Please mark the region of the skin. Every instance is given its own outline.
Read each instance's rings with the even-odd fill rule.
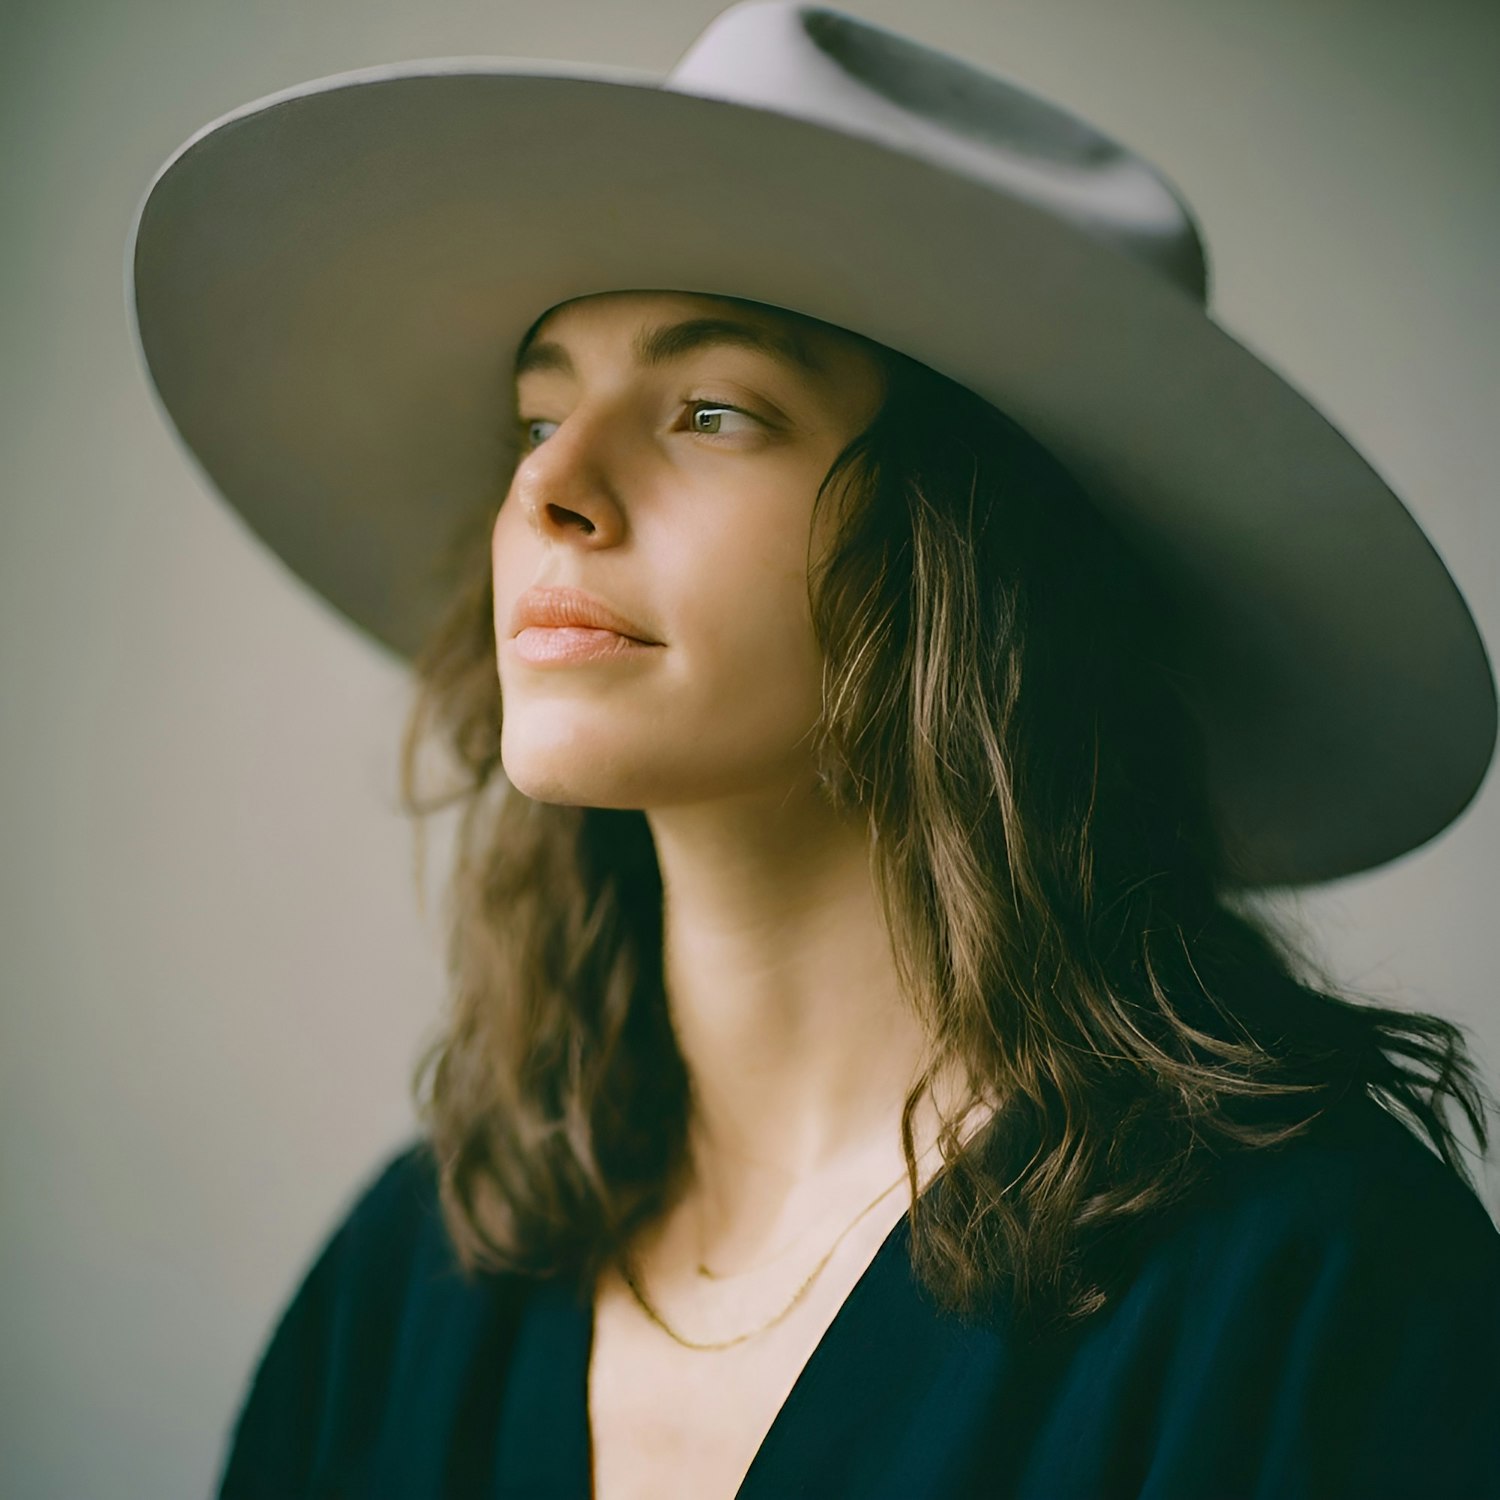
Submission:
[[[493,559],[505,774],[522,792],[541,801],[644,809],[655,840],[665,886],[665,965],[672,1018],[694,1087],[693,1186],[643,1246],[658,1306],[684,1328],[749,1326],[778,1309],[850,1218],[903,1173],[898,1126],[902,1096],[925,1056],[925,1042],[900,990],[870,876],[867,833],[833,814],[817,789],[808,735],[819,714],[822,665],[809,614],[807,584],[815,492],[836,455],[873,417],[883,392],[881,370],[861,341],[833,330],[805,336],[817,373],[776,355],[727,345],[702,346],[654,367],[636,363],[631,343],[646,330],[707,316],[748,320],[744,307],[695,294],[630,292],[592,296],[552,309],[532,342],[563,347],[572,366],[523,372],[515,387],[524,451],[493,529]],[[539,668],[518,658],[508,627],[515,599],[531,585],[577,586],[604,599],[662,644],[645,653],[565,668]],[[907,1205],[904,1188],[890,1194],[850,1240],[853,1274]],[[768,1265],[740,1286],[692,1281],[700,1251],[717,1272]],[[791,322],[768,311],[749,320],[784,333]]]

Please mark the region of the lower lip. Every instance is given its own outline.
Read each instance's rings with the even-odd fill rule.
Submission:
[[[639,655],[659,648],[658,644],[645,642],[607,630],[580,626],[550,627],[533,626],[522,629],[511,641],[511,648],[518,658],[532,665],[560,665],[618,659]]]

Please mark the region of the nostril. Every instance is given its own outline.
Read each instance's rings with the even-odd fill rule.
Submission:
[[[553,524],[566,528],[579,528],[586,534],[592,534],[596,528],[594,523],[582,514],[554,503],[548,503],[546,507],[549,519]]]

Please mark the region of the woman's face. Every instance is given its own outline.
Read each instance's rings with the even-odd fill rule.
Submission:
[[[516,392],[521,457],[492,533],[496,639],[503,706],[502,758],[508,779],[529,797],[563,804],[644,808],[766,793],[779,797],[810,783],[812,730],[821,707],[821,663],[807,604],[810,531],[817,488],[843,446],[869,424],[884,392],[880,365],[860,340],[773,313],[697,294],[633,292],[596,295],[560,305],[539,324],[517,365]],[[622,618],[645,646],[609,634],[559,627],[569,612],[545,613],[518,633],[517,606],[545,590],[582,591]]]

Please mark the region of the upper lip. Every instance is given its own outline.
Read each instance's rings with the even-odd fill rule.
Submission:
[[[579,589],[566,587],[532,587],[517,599],[510,618],[510,633],[513,637],[528,626],[556,627],[577,626],[608,630],[647,644],[660,644],[639,625],[598,598]]]

